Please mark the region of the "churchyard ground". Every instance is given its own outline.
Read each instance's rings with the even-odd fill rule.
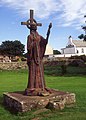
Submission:
[[[59,66],[58,68],[54,66],[55,67],[45,67],[45,75],[46,83],[49,88],[52,88],[61,90],[65,91],[74,92],[76,95],[76,104],[70,108],[71,107],[63,109],[65,110],[56,111],[52,110],[47,110],[47,111],[44,109],[39,110],[35,110],[28,112],[24,113],[20,113],[14,114],[14,113],[9,111],[4,107],[2,103],[3,103],[3,93],[6,92],[22,91],[26,88],[27,82],[28,74],[27,70],[23,70],[9,71],[4,71],[0,70],[0,120],[86,120],[86,77],[85,72],[86,74],[86,68],[72,67],[68,67],[67,69],[67,73],[64,75],[61,74],[61,69]]]

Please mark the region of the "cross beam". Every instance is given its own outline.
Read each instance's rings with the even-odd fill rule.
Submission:
[[[31,29],[31,25],[33,25],[35,23],[36,26],[42,26],[42,24],[41,23],[37,23],[35,19],[33,18],[34,14],[33,12],[35,11],[31,10],[30,11],[30,19],[25,22],[21,22],[21,25],[25,25],[30,29]]]

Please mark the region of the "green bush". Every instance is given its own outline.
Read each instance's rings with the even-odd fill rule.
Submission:
[[[86,61],[86,56],[84,55],[80,55],[82,56],[72,56],[68,59],[80,59],[84,61],[85,63]]]
[[[67,65],[63,64],[62,66],[61,64],[62,75],[63,73],[63,75],[67,73]]]
[[[83,60],[79,59],[75,59],[69,63],[69,66],[73,66],[78,67],[78,66],[83,67],[85,66],[85,64]]]

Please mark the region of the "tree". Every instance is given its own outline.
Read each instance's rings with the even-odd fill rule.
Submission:
[[[25,53],[24,52],[23,57],[27,58],[28,54],[29,53]]]
[[[18,40],[12,41],[8,41],[10,40],[2,42],[2,44],[0,46],[0,54],[5,55],[12,56],[10,55],[17,56],[22,56],[25,50],[25,46],[19,41]]]
[[[77,37],[80,39],[84,39],[82,40],[86,41],[86,35],[82,34],[81,35]]]
[[[82,33],[81,35],[77,37],[80,39],[83,39],[84,37],[84,35]]]
[[[85,42],[86,40],[86,24],[85,25],[80,27],[82,27],[82,28],[85,32],[85,34],[80,34],[82,35],[78,36],[78,38],[83,39]],[[85,18],[86,16],[86,15],[84,16]],[[85,20],[85,24],[86,22]]]
[[[56,54],[61,54],[61,52],[57,50],[53,50],[53,54],[55,55]]]

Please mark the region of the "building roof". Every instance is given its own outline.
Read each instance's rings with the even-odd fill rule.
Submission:
[[[72,40],[72,41],[76,46],[77,47],[86,47],[86,41],[80,40]]]

